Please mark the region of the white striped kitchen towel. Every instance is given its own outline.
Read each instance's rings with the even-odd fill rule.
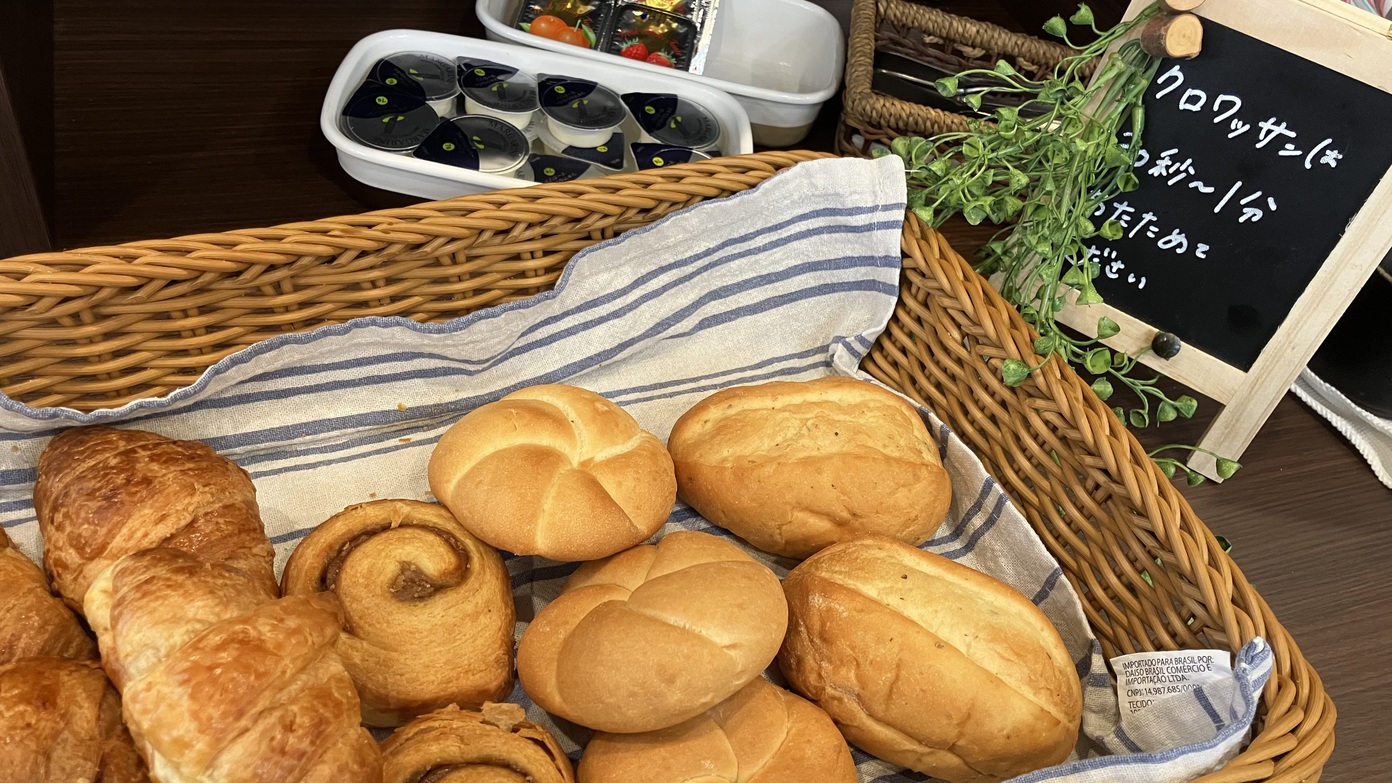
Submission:
[[[143,428],[175,437],[203,440],[252,474],[279,568],[305,532],[349,504],[389,497],[430,499],[425,469],[432,446],[446,427],[468,410],[530,384],[565,382],[595,390],[625,407],[646,428],[665,439],[678,415],[720,387],[772,380],[858,374],[857,366],[890,317],[897,294],[905,187],[901,164],[891,156],[875,161],[836,159],[805,163],[744,194],[701,204],[577,255],[553,292],[428,326],[397,318],[373,318],[265,341],[216,364],[194,385],[164,397],[86,415],[63,409],[34,410],[0,396],[0,521],[23,552],[37,559],[40,544],[31,498],[35,464],[47,440],[61,427],[99,422]],[[955,497],[949,517],[927,548],[1003,579],[1038,604],[1060,630],[1084,683],[1087,716],[1075,763],[1027,776],[1028,781],[1185,780],[1223,761],[1246,734],[1270,665],[1270,651],[1258,641],[1241,654],[1233,679],[1149,715],[1157,722],[1142,745],[1121,730],[1111,677],[1073,589],[1018,511],[965,445],[928,411],[922,411],[952,476]],[[517,632],[558,592],[575,566],[510,555],[508,563],[520,609]],[[578,757],[586,731],[551,720],[518,687],[513,696],[535,720],[555,729],[569,752]],[[856,751],[861,780],[894,783],[925,780]],[[729,536],[679,504],[664,530],[693,529]],[[782,577],[793,563],[751,551]]]

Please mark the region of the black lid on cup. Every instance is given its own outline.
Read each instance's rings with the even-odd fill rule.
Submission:
[[[616,171],[623,168],[625,153],[623,132],[616,131],[603,143],[592,148],[587,147],[567,146],[561,150],[563,155],[585,161],[610,170]]]
[[[533,111],[538,108],[538,87],[535,79],[513,67],[487,60],[458,58],[457,75],[461,91],[468,97],[488,108],[498,112],[519,113]]]
[[[643,131],[661,143],[696,148],[713,146],[719,141],[721,134],[720,126],[714,115],[699,104],[673,94],[628,93],[621,97]]]
[[[389,151],[409,151],[421,143],[431,132],[438,121],[437,115],[424,99],[410,93],[397,90],[374,81],[369,81],[360,86],[350,98],[341,113],[345,132],[351,137],[368,146]]]
[[[532,155],[529,161],[529,165],[534,181],[541,183],[565,182],[577,179],[584,175],[590,168],[590,164],[584,161],[562,156],[550,155]]]
[[[615,127],[622,123],[625,115],[625,109],[618,95],[593,81],[569,77],[543,76],[539,82],[539,97],[542,110],[550,118],[564,125],[583,130],[597,130]]]
[[[426,53],[411,52],[394,54],[380,60],[374,66],[368,77],[399,89],[408,89],[405,83],[415,83],[425,99],[431,101],[449,98],[457,93],[458,87],[455,66],[446,59]]]
[[[702,152],[683,147],[662,144],[642,143],[635,143],[631,145],[637,167],[640,170],[665,167],[693,161],[708,160],[710,156]]]
[[[475,115],[467,115],[442,121],[412,154],[417,158],[487,173],[509,172],[516,169],[528,156],[530,143],[522,132],[507,122],[490,117]]]

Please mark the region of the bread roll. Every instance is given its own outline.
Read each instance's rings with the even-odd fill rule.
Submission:
[[[375,741],[359,724],[359,702],[353,684],[334,649],[341,623],[336,600],[330,593],[274,599],[264,594],[258,581],[235,567],[206,563],[178,549],[154,549],[126,556],[102,574],[87,593],[86,614],[99,640],[106,669],[121,692],[129,728],[154,777],[160,783],[226,783],[256,780],[301,783],[353,780],[368,783],[381,780],[381,760]]]
[[[63,602],[52,594],[45,576],[36,564],[10,546],[8,538],[0,528],[0,665],[35,656],[81,659],[95,659],[96,645]]]
[[[1062,762],[1076,743],[1081,715],[1081,687],[1074,666],[1054,626],[1032,603],[1010,587],[986,575],[898,541],[878,537],[831,545],[790,571],[784,582],[791,616],[787,638],[777,661],[792,687],[828,711],[849,741],[877,757],[953,783],[999,781]]]
[[[522,707],[511,703],[484,704],[481,712],[446,708],[419,718],[394,732],[382,745],[386,783],[575,783],[572,765],[557,742],[544,728],[526,720]]]
[[[676,497],[671,458],[656,437],[642,430],[630,415],[598,394],[571,386],[549,385],[526,388],[466,414],[444,434],[431,456],[428,471],[431,492],[475,535],[501,550],[565,561],[594,560],[620,551],[650,538],[667,519]]]
[[[274,575],[274,551],[264,532],[255,500],[255,490],[246,471],[200,442],[172,440],[149,432],[99,427],[69,428],[49,442],[40,459],[33,499],[45,545],[44,562],[61,594],[73,608],[80,610],[87,590],[96,577],[125,555],[157,547],[180,549],[206,562],[227,564],[243,571],[254,580],[254,588],[269,597],[279,594]]]
[[[709,520],[733,532],[763,551],[801,559],[831,544],[865,534],[883,534],[915,545],[927,540],[942,522],[951,501],[951,482],[940,461],[936,444],[915,409],[896,395],[872,383],[841,377],[829,377],[805,382],[776,382],[725,389],[703,400],[678,419],[669,438],[681,499]]]
[[[668,729],[640,734],[597,734],[586,748],[578,770],[579,783],[691,783],[857,783],[858,775],[847,744],[825,712],[801,698],[759,678],[722,703],[695,718]]]
[[[344,623],[336,647],[362,699],[363,723],[374,726],[398,726],[416,716],[453,703],[473,707],[503,699],[511,692],[515,614],[509,576],[499,553],[470,534],[440,505],[409,500],[381,500],[348,507],[313,530],[291,554],[282,578],[285,595],[309,595],[327,590],[336,594],[344,607]]]
[[[600,562],[584,564],[570,577],[561,595],[539,613],[522,636],[518,651],[518,674],[527,693],[547,711],[601,732],[632,733],[667,728],[694,717],[721,702],[758,677],[775,656],[787,626],[787,606],[775,574],[730,543],[705,533],[683,531],[669,534],[655,545],[638,546]]]
[[[122,722],[119,697],[96,662],[36,657],[0,665],[0,783],[146,783],[149,779]]]

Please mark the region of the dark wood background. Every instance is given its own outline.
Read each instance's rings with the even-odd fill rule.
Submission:
[[[0,0],[0,105],[9,96],[19,121],[10,138],[0,120],[0,257],[50,246],[66,248],[286,222],[410,203],[416,199],[363,187],[343,174],[317,126],[318,108],[330,77],[354,41],[383,28],[406,27],[482,36],[468,0],[306,3],[263,0],[199,3],[165,0],[116,3],[91,0]],[[1186,488],[1184,493],[1210,528],[1234,542],[1233,557],[1296,638],[1325,681],[1339,711],[1337,749],[1323,779],[1343,783],[1386,780],[1392,744],[1381,714],[1392,701],[1392,669],[1386,657],[1391,634],[1392,493],[1380,485],[1358,455],[1333,429],[1288,395],[1242,460],[1245,468],[1227,484]],[[1074,6],[1061,0],[951,0],[944,8],[1018,29],[1036,30],[1049,15]],[[1168,426],[1158,436],[1166,441],[1193,442],[1216,407],[1208,402],[1194,421]],[[839,105],[832,102],[804,147],[829,150]],[[963,252],[972,252],[980,235],[951,229],[948,235]],[[1094,3],[1100,19],[1116,18],[1122,2]],[[844,22],[850,0],[819,0]],[[1141,439],[1158,446],[1153,431]]]

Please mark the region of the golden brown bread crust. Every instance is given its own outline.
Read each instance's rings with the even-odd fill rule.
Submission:
[[[646,732],[669,727],[703,713],[758,677],[775,656],[787,625],[787,606],[775,574],[731,543],[701,532],[679,531],[667,535],[655,545],[638,546],[607,559],[583,565],[571,576],[560,596],[541,611],[525,631],[518,648],[518,675],[529,695],[547,711],[596,730],[620,733]]]
[[[613,554],[650,538],[668,518],[677,490],[670,457],[658,438],[640,428],[628,412],[597,394],[573,386],[543,385],[523,389],[466,414],[443,435],[432,454],[428,470],[431,492],[475,535],[501,550],[565,561],[593,560]]]
[[[96,658],[96,643],[90,638],[66,605],[51,593],[46,577],[36,564],[12,547],[5,533],[0,528],[0,665],[31,657],[55,657],[87,660]]]
[[[850,742],[883,759],[955,783],[998,781],[1064,761],[1076,742],[1081,715],[1081,685],[1059,635],[1042,612],[1012,588],[984,574],[900,542],[878,536],[830,546],[799,565],[783,581],[790,608],[790,629],[777,661],[792,687],[827,710]]]
[[[702,715],[668,729],[640,734],[597,734],[586,748],[577,772],[580,783],[684,783],[695,780],[713,783],[857,783],[858,777],[848,746],[827,714],[811,703],[760,678]]]
[[[99,640],[106,669],[121,692],[130,731],[157,781],[213,783],[267,780],[295,783],[337,780],[380,781],[381,761],[375,742],[359,724],[359,700],[334,648],[341,621],[335,599],[330,593],[274,599],[264,594],[258,582],[237,568],[203,562],[178,549],[152,549],[128,555],[102,574],[87,593],[86,613]]]
[[[667,442],[677,476],[679,497],[709,520],[733,532],[763,551],[801,559],[828,545],[864,534],[882,534],[916,545],[928,539],[940,525],[951,502],[951,485],[933,440],[915,409],[896,395],[872,383],[840,376],[801,382],[776,382],[725,389],[703,400],[678,419]]]
[[[146,783],[149,779],[122,721],[119,697],[96,663],[55,658],[30,658],[0,666],[0,783]]]
[[[345,622],[336,647],[362,698],[363,722],[373,726],[399,726],[412,718],[450,704],[476,708],[485,702],[502,700],[511,692],[515,612],[509,576],[499,553],[470,534],[440,505],[409,500],[381,500],[348,507],[313,530],[291,554],[282,578],[285,595],[309,595],[326,590],[336,594],[343,606]]]
[[[44,563],[59,592],[74,609],[81,609],[86,592],[96,577],[125,555],[162,546],[182,550],[206,562],[221,563],[241,569],[255,580],[255,587],[269,597],[279,593],[274,576],[274,551],[264,532],[255,500],[255,490],[246,471],[200,442],[172,440],[150,432],[104,427],[70,428],[54,438],[41,455],[34,495],[35,507],[44,541]]]
[[[385,783],[575,783],[573,767],[560,746],[546,729],[526,720],[522,709],[519,705],[488,703],[479,711],[445,708],[417,719],[394,732],[382,745]]]

